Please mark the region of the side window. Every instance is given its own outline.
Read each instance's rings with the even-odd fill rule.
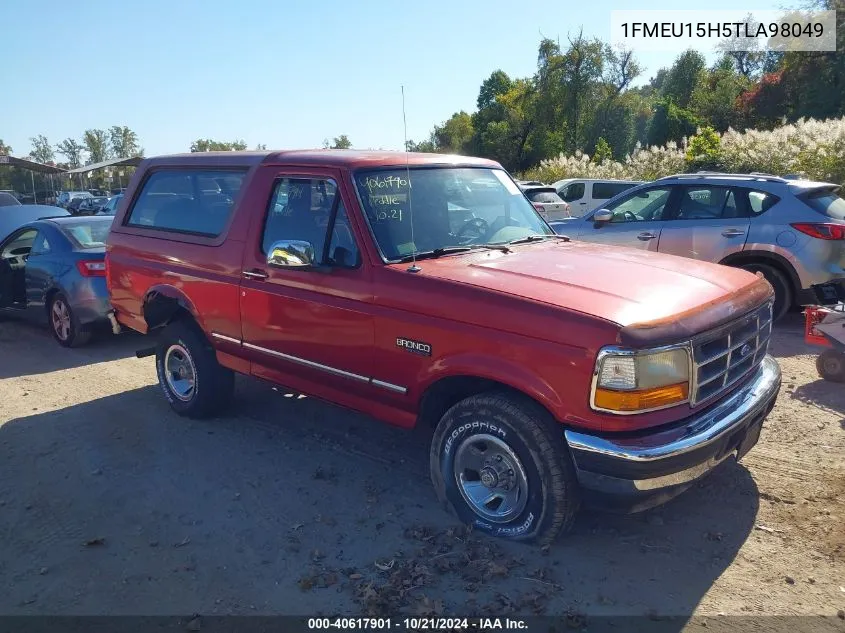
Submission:
[[[611,222],[616,223],[661,220],[672,189],[665,187],[654,188],[641,190],[620,200],[606,208],[612,212]]]
[[[592,199],[597,200],[605,200],[613,197],[634,186],[633,184],[625,183],[601,182],[594,182],[592,190]]]
[[[567,202],[571,202],[583,198],[585,190],[585,183],[581,182],[573,182],[566,186],[560,193],[560,197]]]
[[[146,181],[130,212],[126,225],[216,237],[221,233],[227,224],[246,171],[219,170],[164,169],[153,172]]]
[[[270,203],[262,239],[262,252],[266,254],[270,251],[273,243],[282,240],[296,240],[309,242],[313,247],[318,263],[346,267],[357,267],[360,258],[350,225],[347,212],[338,193],[336,184],[332,179],[282,178],[277,181]],[[329,231],[331,236],[326,250]],[[336,215],[332,224],[332,212]]]
[[[772,194],[765,192],[753,190],[748,190],[747,194],[748,198],[748,205],[752,216],[758,216],[765,212],[780,200],[780,198]]]
[[[8,242],[0,255],[2,258],[7,259],[26,256],[30,254],[34,242],[37,235],[36,229],[27,229],[19,232]]]
[[[740,217],[735,192],[731,188],[716,186],[689,186],[681,188],[681,193],[678,205],[677,219],[684,220],[727,219]]]
[[[43,232],[39,232],[33,244],[32,249],[30,253],[31,256],[38,255],[46,254],[50,252],[50,245],[45,233]]]

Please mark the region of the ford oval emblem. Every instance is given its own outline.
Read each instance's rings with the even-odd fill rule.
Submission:
[[[747,343],[741,347],[739,351],[740,357],[743,358],[747,356],[752,350],[752,348],[750,344]]]

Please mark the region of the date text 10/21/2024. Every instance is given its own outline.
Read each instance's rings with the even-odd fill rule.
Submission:
[[[526,631],[528,627],[527,621],[517,618],[452,618],[430,617],[378,618],[354,618],[309,618],[307,624],[308,630],[327,630],[336,629],[359,630],[383,630],[398,629],[412,631],[457,631],[462,630],[483,632],[487,631],[518,630]]]

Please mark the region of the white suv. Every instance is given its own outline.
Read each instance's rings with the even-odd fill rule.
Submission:
[[[594,179],[565,179],[554,182],[552,186],[557,190],[559,196],[570,205],[572,216],[580,217],[597,208],[611,198],[641,183],[641,181],[602,180]]]

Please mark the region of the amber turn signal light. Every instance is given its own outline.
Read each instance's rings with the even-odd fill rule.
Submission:
[[[647,410],[668,406],[686,401],[689,395],[688,383],[684,382],[661,387],[639,390],[621,391],[598,388],[595,393],[595,405],[599,408],[613,411],[632,412]]]

